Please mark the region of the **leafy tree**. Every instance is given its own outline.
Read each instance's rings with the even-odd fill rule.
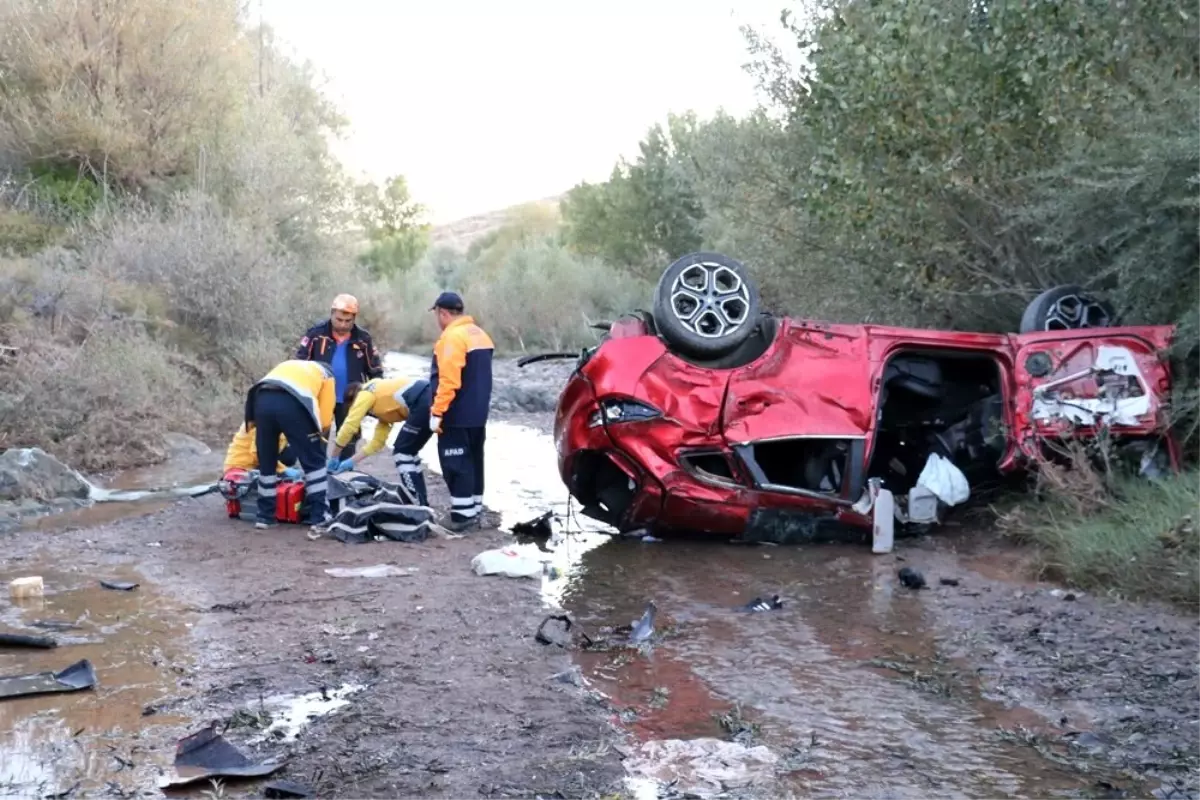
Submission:
[[[698,248],[701,242],[700,226],[704,211],[681,162],[682,150],[698,125],[693,114],[681,117],[670,116],[665,132],[661,125],[655,125],[639,145],[640,154],[632,164],[622,161],[615,168],[609,180],[602,184],[581,183],[569,192],[562,205],[566,241],[578,253],[600,257],[611,263],[638,269],[648,269]]]
[[[388,179],[382,188],[371,182],[361,184],[355,188],[355,209],[357,220],[370,240],[377,241],[424,227],[422,220],[426,212],[425,208],[412,199],[406,180],[401,174]]]
[[[382,188],[370,182],[358,185],[354,192],[354,213],[370,243],[367,250],[359,258],[359,263],[364,266],[377,278],[391,277],[409,271],[421,258],[429,247],[430,226],[422,220],[425,213],[424,207],[412,200],[405,177],[398,175],[389,179]]]

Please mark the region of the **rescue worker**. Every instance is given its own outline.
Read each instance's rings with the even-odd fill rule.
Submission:
[[[364,460],[383,448],[395,423],[404,422],[393,445],[393,459],[398,472],[402,490],[414,505],[428,506],[427,492],[419,454],[432,435],[429,425],[432,399],[432,387],[429,381],[421,378],[399,377],[372,380],[360,386],[352,384],[346,392],[352,403],[343,425],[338,427],[335,448],[339,454],[359,431],[363,419],[369,414],[377,420],[373,438],[357,455],[340,460],[335,456],[327,465],[331,473],[354,469]]]
[[[245,411],[245,425],[255,430],[257,452],[260,463],[273,464],[278,460],[279,438],[282,433],[296,456],[305,475],[305,523],[315,526],[323,524],[328,516],[326,459],[322,445],[322,434],[327,433],[333,419],[335,400],[335,383],[332,368],[323,362],[288,360],[280,363],[248,390]],[[278,476],[272,471],[261,471],[258,480],[258,501],[256,528],[264,529],[275,524],[275,498]]]
[[[439,435],[438,450],[443,476],[451,495],[450,529],[460,531],[478,522],[483,509],[485,428],[489,411],[492,387],[492,365],[494,346],[491,339],[464,310],[462,298],[455,292],[442,292],[432,307],[442,332],[434,347],[430,380],[433,390],[430,429]]]
[[[260,470],[254,431],[243,422],[235,433],[227,449],[222,472],[227,474],[231,469]],[[300,479],[302,472],[296,465],[297,461],[295,455],[287,444],[286,439],[281,433],[279,440],[279,452],[276,471],[291,480]]]
[[[333,299],[329,318],[309,328],[301,340],[293,358],[323,362],[331,366],[335,378],[336,400],[334,416],[340,429],[350,405],[344,398],[347,385],[383,377],[382,359],[369,333],[355,323],[360,308],[357,299],[350,294],[339,294]],[[348,447],[347,456],[353,455],[357,438]]]

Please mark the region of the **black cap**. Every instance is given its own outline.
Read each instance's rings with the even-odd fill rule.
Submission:
[[[464,305],[461,296],[454,292],[447,291],[442,293],[438,296],[430,310],[443,309],[460,312],[464,309]]]

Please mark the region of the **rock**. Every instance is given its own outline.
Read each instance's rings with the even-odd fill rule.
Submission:
[[[44,502],[68,498],[86,499],[92,490],[90,484],[77,472],[38,448],[13,448],[0,455],[0,502],[7,503],[22,501]]]
[[[202,442],[188,435],[169,431],[163,438],[163,443],[169,458],[205,455],[211,453],[211,448]]]

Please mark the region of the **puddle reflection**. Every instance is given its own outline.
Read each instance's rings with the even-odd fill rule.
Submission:
[[[191,665],[183,647],[188,631],[178,609],[128,570],[114,570],[102,577],[143,582],[133,592],[102,590],[97,576],[54,569],[35,563],[7,564],[0,571],[0,584],[24,575],[42,574],[46,588],[44,597],[24,600],[0,610],[0,627],[7,631],[54,637],[59,647],[43,650],[0,648],[0,675],[14,675],[57,670],[86,657],[95,666],[99,684],[91,691],[0,699],[0,797],[27,798],[63,791],[78,783],[81,789],[97,790],[109,784],[130,792],[150,783],[159,763],[169,760],[174,734],[157,736],[145,748],[138,743],[143,730],[185,723],[183,718],[165,714],[143,716],[143,708],[176,694]],[[55,630],[53,623],[74,624],[77,628]]]

